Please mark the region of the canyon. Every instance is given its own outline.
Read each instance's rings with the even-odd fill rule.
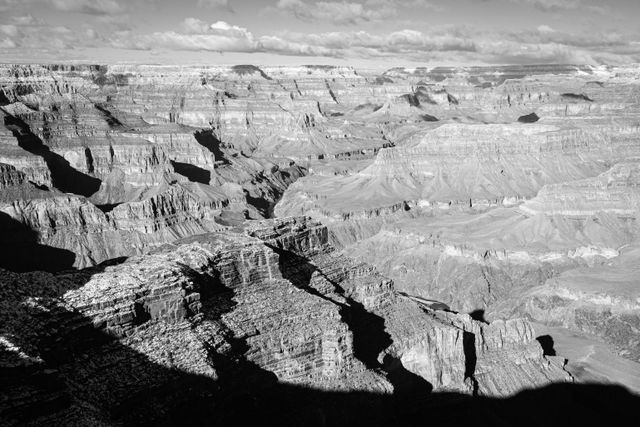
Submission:
[[[439,424],[482,425],[610,423],[626,419],[640,400],[640,70],[637,66],[540,66],[393,68],[382,71],[326,66],[31,65],[0,65],[0,421],[7,425],[271,424],[290,425],[416,424],[425,420]],[[531,418],[545,410],[549,418]]]

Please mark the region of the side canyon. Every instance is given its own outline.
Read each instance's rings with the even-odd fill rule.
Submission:
[[[248,65],[225,66],[61,65],[0,65],[0,422],[4,425],[346,425],[443,424],[454,425],[586,425],[624,420],[640,401],[640,73],[638,67],[544,66],[393,68],[383,72],[331,66],[267,67]]]

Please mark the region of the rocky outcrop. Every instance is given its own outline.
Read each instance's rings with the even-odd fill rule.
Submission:
[[[405,424],[414,417],[444,425],[460,414],[505,415],[495,423],[519,424],[533,411],[521,403],[553,395],[543,409],[568,402],[603,401],[603,395],[628,404],[628,395],[615,388],[596,389],[598,400],[568,383],[619,378],[636,369],[638,325],[636,285],[638,116],[637,70],[631,67],[542,66],[393,69],[381,74],[344,67],[0,65],[0,364],[0,423],[110,425],[221,423],[305,425]],[[554,345],[549,333],[580,334],[598,342],[595,356]],[[615,350],[615,366],[604,367],[601,359]],[[588,421],[616,418],[604,409]],[[544,395],[522,391],[543,386]],[[586,410],[581,403],[571,414]]]
[[[551,185],[542,188],[536,197],[520,206],[520,210],[529,214],[544,213],[548,215],[561,215],[569,217],[587,217],[601,212],[606,213],[622,218],[634,218],[640,210],[640,164],[633,162],[623,162],[615,165],[609,170],[594,178]]]
[[[638,273],[638,254],[637,243],[622,250],[622,254],[607,264],[588,269],[584,268],[568,271],[511,299],[504,300],[496,308],[493,317],[504,317],[510,315],[523,315],[550,326],[558,326],[597,337],[613,346],[619,355],[637,362],[640,361],[638,334],[638,325],[639,313],[637,281]]]
[[[57,267],[54,258],[46,269],[60,269],[93,265],[109,259],[141,253],[151,248],[179,238],[222,228],[215,220],[215,216],[228,202],[225,196],[193,183],[166,182],[144,193],[140,201],[119,205],[106,212],[97,207],[84,197],[67,194],[54,190],[43,190],[26,181],[26,177],[11,166],[3,165],[3,180],[5,184],[0,201],[0,212],[3,216],[3,228],[16,231],[11,233],[13,243],[25,248],[31,245],[45,245],[68,253]],[[4,266],[12,268],[11,262],[6,260]]]
[[[405,203],[434,210],[481,210],[534,197],[543,186],[596,176],[606,171],[607,166],[639,154],[636,147],[623,131],[611,128],[600,130],[611,143],[602,145],[600,138],[586,133],[564,131],[552,126],[532,125],[528,127],[496,125],[443,125],[436,129],[416,133],[402,142],[402,146],[381,150],[372,165],[348,177],[321,178],[311,177],[299,181],[288,191],[276,210],[279,215],[304,211],[319,218],[338,219],[349,219],[353,216],[375,216],[374,210],[387,209]],[[630,133],[638,133],[635,127]]]
[[[378,266],[382,272],[395,280],[400,289],[412,295],[434,299],[468,312],[478,309],[485,309],[524,289],[544,284],[548,279],[572,268],[602,265],[619,255],[619,249],[635,241],[638,235],[637,221],[636,180],[632,172],[635,167],[622,162],[600,177],[544,187],[536,197],[515,208],[499,208],[480,214],[461,213],[438,217],[397,218],[395,222],[380,226],[382,230],[346,247],[345,253]]]
[[[565,372],[544,357],[527,321],[498,322],[487,326],[466,316],[420,309],[417,303],[396,293],[391,282],[370,266],[356,263],[335,253],[328,243],[326,228],[303,218],[254,223],[244,232],[222,232],[191,237],[142,257],[134,257],[121,264],[69,273],[3,273],[2,373],[11,376],[27,365],[38,375],[55,370],[52,388],[14,376],[9,394],[2,399],[2,415],[14,420],[72,420],[83,423],[95,419],[124,422],[184,415],[180,402],[199,402],[194,417],[201,409],[225,418],[233,408],[234,396],[248,395],[260,402],[286,384],[338,391],[387,393],[411,390],[418,393],[434,390],[451,390],[492,395],[513,393],[522,388],[570,379]],[[28,411],[47,395],[56,403],[37,414]],[[292,407],[280,416],[297,416]],[[333,409],[321,405],[331,418]],[[81,410],[88,405],[94,408],[88,412]]]

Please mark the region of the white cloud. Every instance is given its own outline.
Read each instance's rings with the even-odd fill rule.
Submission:
[[[192,34],[199,34],[207,32],[210,24],[206,22],[196,18],[189,17],[185,19],[182,25],[182,28],[185,33]]]
[[[616,63],[640,62],[640,43],[629,35],[614,31],[601,32],[589,31],[579,33],[567,32],[544,25],[520,31],[479,30],[472,27],[456,26],[433,27],[420,31],[411,28],[385,33],[369,31],[292,32],[286,31],[263,35],[255,34],[249,29],[223,21],[207,22],[194,17],[185,19],[179,27],[169,31],[140,33],[124,26],[115,26],[127,15],[102,15],[92,22],[98,22],[95,26],[88,23],[79,24],[74,27],[53,26],[27,15],[19,16],[5,16],[0,28],[0,53],[11,51],[35,53],[44,50],[65,50],[71,53],[80,48],[103,47],[156,51],[194,51],[264,53],[283,55],[385,60],[396,63],[407,61],[421,62],[526,63]],[[300,0],[282,0],[296,3]]]
[[[247,29],[221,21],[210,24],[195,18],[187,18],[182,25],[182,32],[161,32],[135,37],[128,32],[117,40],[114,45],[138,49],[153,49],[196,50],[226,52],[264,52],[284,55],[333,57],[340,58],[388,58],[397,61],[450,61],[454,60],[493,63],[539,63],[543,62],[574,63],[626,62],[637,61],[640,56],[640,45],[635,45],[620,34],[610,32],[603,34],[592,33],[574,34],[557,31],[545,25],[527,31],[481,31],[466,27],[447,27],[433,28],[426,32],[409,29],[382,34],[376,34],[365,31],[341,31],[318,33],[283,32],[273,35],[256,36]]]
[[[259,50],[258,42],[254,38],[253,34],[246,29],[220,21],[210,24],[195,18],[186,18],[182,25],[183,32],[170,31],[166,32],[157,32],[145,35],[133,36],[128,32],[114,39],[111,43],[116,47],[122,47],[138,49],[166,48],[180,50],[194,50],[244,52],[254,52]]]
[[[323,46],[316,46],[283,39],[275,36],[262,36],[258,43],[258,51],[270,52],[287,55],[302,56],[315,56],[336,57],[340,57],[341,55],[339,51]]]

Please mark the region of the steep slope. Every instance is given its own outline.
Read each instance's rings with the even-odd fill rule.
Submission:
[[[337,254],[328,245],[326,228],[302,219],[252,224],[245,233],[214,233],[190,238],[143,257],[132,258],[122,264],[74,273],[3,273],[2,363],[4,379],[11,379],[1,407],[3,416],[24,422],[132,422],[157,420],[198,419],[206,415],[232,420],[247,399],[252,402],[253,416],[296,421],[318,418],[296,407],[282,407],[288,401],[321,408],[320,417],[343,424],[350,411],[376,404],[376,399],[354,398],[347,408],[330,396],[326,402],[314,400],[314,393],[301,391],[308,387],[335,392],[413,393],[414,398],[427,399],[430,390],[453,390],[490,395],[508,395],[521,389],[571,379],[554,360],[544,357],[530,325],[522,319],[485,325],[466,316],[422,310],[416,303],[397,294],[391,282],[366,265],[356,264]],[[47,396],[52,404],[38,412],[31,411]],[[299,386],[298,396],[289,396],[286,384]],[[25,368],[33,373],[33,381],[16,374]],[[274,393],[282,400],[272,407]]]

